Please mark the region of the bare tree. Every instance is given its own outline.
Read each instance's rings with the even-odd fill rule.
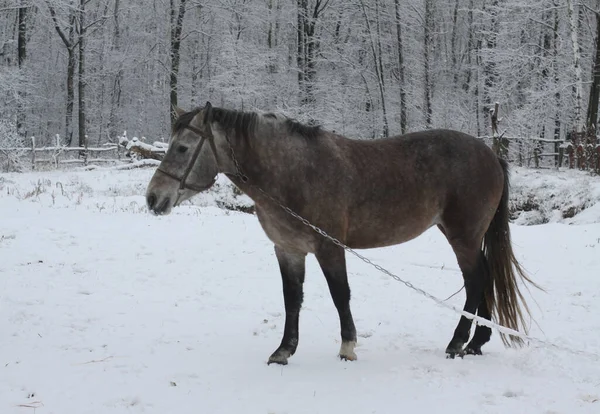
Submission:
[[[66,27],[60,23],[54,6],[52,6],[49,0],[45,0],[47,5],[56,31],[61,39],[67,51],[66,103],[65,124],[65,135],[66,145],[71,146],[73,135],[73,115],[75,96],[74,82],[76,65],[77,65],[75,50],[77,43],[75,39],[76,25],[76,9],[74,4],[74,0],[69,0],[67,7],[68,10]]]
[[[319,19],[327,8],[331,0],[297,0],[297,53],[298,81],[301,97],[301,105],[307,107],[311,107],[315,105],[314,87],[316,79],[316,57],[319,51],[319,41],[316,31],[317,24]],[[314,122],[312,115],[308,117],[310,124]]]
[[[360,0],[361,7],[365,20],[369,36],[369,40],[373,59],[373,64],[375,71],[381,101],[383,124],[382,136],[385,137],[389,136],[389,127],[387,118],[385,94],[385,80],[383,70],[381,51],[381,38],[379,16],[379,0],[376,0],[375,4],[376,22],[376,31],[374,34],[371,26],[370,19],[366,9],[364,1]]]
[[[400,95],[400,129],[402,134],[406,133],[408,128],[406,100],[406,87],[405,82],[406,78],[405,74],[404,51],[402,37],[402,28],[400,7],[399,0],[394,0],[395,13],[397,49],[398,59],[398,75]]]
[[[595,48],[595,56],[592,67],[592,80],[590,88],[588,108],[586,122],[586,129],[595,133],[597,132],[598,114],[598,110],[600,95],[600,10],[594,10],[596,25]]]
[[[182,31],[184,19],[186,12],[186,0],[179,0],[179,4],[177,8],[177,0],[170,0],[170,20],[171,28],[170,49],[171,65],[169,86],[170,84],[170,106],[171,122],[175,123],[176,115],[174,109],[178,104],[178,81],[180,65],[180,53],[182,38]]]
[[[433,0],[425,0],[424,34],[424,41],[423,48],[424,54],[423,58],[424,64],[424,112],[426,128],[431,128],[432,124],[432,106],[431,99],[432,101],[431,66],[431,50],[433,43],[432,35],[434,22]]]
[[[574,124],[576,132],[581,132],[584,126],[582,113],[583,111],[583,84],[581,62],[581,58],[577,23],[578,19],[574,9],[574,5],[572,0],[567,0],[570,31],[573,55],[573,67],[575,75],[575,83],[574,87],[575,101],[575,106],[574,110],[575,116]]]
[[[29,6],[26,0],[19,0],[18,17],[18,40],[17,42],[18,56],[17,60],[19,69],[23,69],[25,60],[27,56],[27,17]],[[17,104],[17,129],[18,133],[21,137],[25,137],[27,134],[25,127],[25,111],[23,105],[25,98],[26,92],[24,89],[24,84],[19,89],[19,98]]]

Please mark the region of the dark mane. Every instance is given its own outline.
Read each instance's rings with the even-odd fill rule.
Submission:
[[[212,107],[204,116],[204,122],[218,122],[223,128],[233,130],[236,136],[247,139],[253,136],[259,117],[258,113],[252,112],[245,112],[215,107]],[[295,120],[289,118],[284,121],[290,134],[298,134],[308,139],[313,139],[317,137],[321,131],[320,126],[312,126],[303,124]],[[173,133],[177,132],[189,125],[192,120],[203,108],[197,108],[180,116],[173,125]],[[262,115],[266,118],[277,118],[275,114],[269,113]]]
[[[312,126],[310,125],[306,125],[292,119],[286,119],[286,123],[289,132],[293,134],[297,133],[303,136],[308,139],[314,139],[320,134],[321,130],[319,125]]]
[[[257,114],[253,112],[245,112],[225,109],[216,107],[212,107],[205,116],[204,122],[218,122],[224,129],[233,129],[237,137],[243,137],[247,139],[252,136],[255,129],[258,118]]]

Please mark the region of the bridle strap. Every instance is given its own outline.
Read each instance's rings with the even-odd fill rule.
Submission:
[[[190,125],[184,126],[202,138],[196,147],[192,156],[182,176],[180,177],[165,170],[159,166],[157,170],[171,178],[180,182],[180,186],[178,192],[180,194],[186,189],[190,189],[197,192],[203,191],[211,187],[216,180],[214,179],[210,184],[205,187],[201,187],[190,184],[186,184],[186,181],[194,166],[206,140],[208,140],[214,157],[218,167],[219,165],[219,159],[213,135],[209,128],[208,138],[205,134],[197,128]]]

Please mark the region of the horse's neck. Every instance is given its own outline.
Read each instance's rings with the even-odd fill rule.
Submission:
[[[278,199],[291,175],[302,174],[306,159],[304,151],[306,144],[295,137],[266,135],[266,133],[260,134],[260,128],[255,137],[249,138],[251,142],[245,142],[240,138],[232,145],[233,153],[231,161],[235,169],[232,174],[228,174],[229,178],[243,191],[256,201],[261,195],[260,188]],[[239,167],[239,172],[236,165],[236,160]]]

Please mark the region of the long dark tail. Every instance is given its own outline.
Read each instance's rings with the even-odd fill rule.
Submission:
[[[485,289],[486,300],[491,311],[500,325],[525,333],[527,332],[524,312],[530,317],[530,312],[525,300],[519,288],[517,278],[530,283],[536,287],[541,288],[529,279],[514,255],[511,242],[509,223],[509,174],[507,161],[499,158],[504,174],[504,187],[502,197],[495,215],[484,237],[484,245],[483,249],[488,265],[490,280]],[[519,337],[500,333],[504,346],[523,346],[523,340]]]

